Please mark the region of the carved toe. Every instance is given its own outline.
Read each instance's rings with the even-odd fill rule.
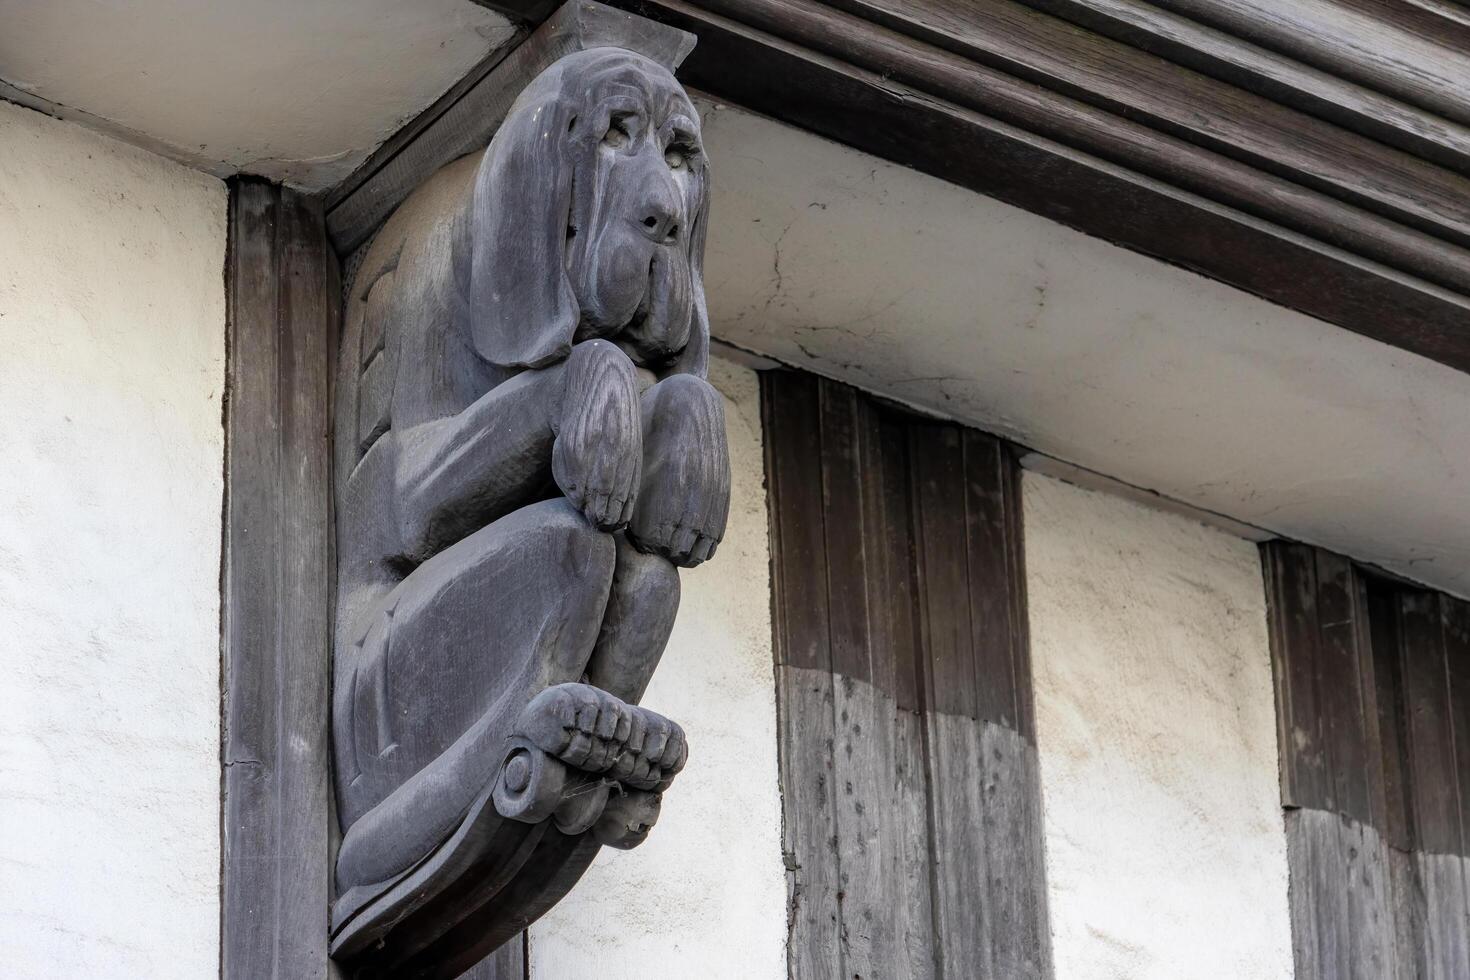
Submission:
[[[590,685],[568,683],[548,688],[531,701],[520,717],[518,735],[567,765],[585,772],[602,774],[640,790],[665,789],[683,765],[688,752],[684,732],[676,723],[654,712],[623,702],[614,696]]]

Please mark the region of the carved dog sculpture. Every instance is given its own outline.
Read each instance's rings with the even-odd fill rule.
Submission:
[[[569,54],[535,79],[517,101],[486,152],[449,165],[410,197],[377,234],[347,297],[335,412],[339,575],[334,662],[333,732],[338,813],[344,834],[336,868],[340,897],[333,911],[334,955],[351,958],[378,943],[375,969],[453,976],[532,921],[570,888],[602,843],[633,846],[657,815],[659,795],[683,765],[687,749],[679,726],[636,705],[669,638],[679,599],[678,566],[693,566],[713,555],[728,514],[729,474],[721,397],[704,381],[709,337],[702,280],[708,177],[695,110],[668,70],[627,50],[604,48]]]

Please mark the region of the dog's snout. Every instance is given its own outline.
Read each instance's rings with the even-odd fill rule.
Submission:
[[[670,243],[676,240],[679,232],[678,221],[678,210],[668,190],[660,187],[649,199],[638,215],[638,221],[645,235],[653,241],[661,243]]]

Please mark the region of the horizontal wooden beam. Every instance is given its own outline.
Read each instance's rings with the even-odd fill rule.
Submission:
[[[1470,371],[1470,302],[1456,287],[1465,282],[1464,252],[1456,246],[1163,133],[1141,131],[1124,116],[1106,113],[869,21],[805,0],[720,0],[699,6],[677,0],[640,0],[633,8],[696,34],[701,41],[681,73],[686,83],[802,128],[994,197],[1138,251],[1181,265],[1311,315],[1459,368]],[[750,25],[779,26],[783,36]],[[715,5],[741,19],[710,12]]]
[[[1463,124],[1470,124],[1470,13],[1453,10],[1457,4],[1402,0],[1152,0],[1154,5],[1218,29],[1245,41],[1290,57],[1335,76],[1347,79]]]
[[[1102,128],[1130,125],[1144,133],[1171,137],[1460,245],[1470,244],[1470,178],[1274,101],[1029,8],[1013,0],[971,0],[962,4],[905,0],[833,0],[828,4],[963,59],[1042,87],[1056,95],[1057,106],[1045,109],[1044,117],[1060,117],[1072,100],[1105,111],[1092,114]],[[927,90],[932,77],[954,101],[982,111],[995,111],[994,95],[987,91],[966,92],[963,75],[906,70],[913,52],[894,50],[889,67],[908,76],[903,79]],[[700,5],[723,14],[728,7],[752,12],[745,22],[786,36],[782,24],[798,20],[802,6],[777,14],[768,2],[711,0]],[[1134,150],[1123,150],[1119,161],[1153,173]],[[1081,148],[1108,155],[1105,139],[1082,137]],[[1166,166],[1188,172],[1209,164],[1171,159]],[[1274,218],[1279,205],[1267,202],[1265,216]],[[817,43],[823,35],[805,32],[807,43]],[[1462,258],[1462,270],[1470,270],[1469,256]],[[872,58],[864,67],[880,68]]]
[[[1144,0],[1021,0],[1027,7],[1046,12],[1127,45],[1181,65],[1460,172],[1470,175],[1470,127],[1376,90],[1241,39],[1224,31],[1170,12]]]
[[[1459,368],[1470,371],[1470,50],[1470,26],[1427,0],[1416,5],[1386,0],[1307,0],[1283,6],[1261,0],[610,0],[615,5],[700,36],[681,78],[710,94],[1182,266],[1330,322]],[[328,227],[340,251],[360,243],[410,189],[440,165],[485,143],[525,80],[571,47],[562,34],[591,31],[598,43],[621,43],[604,8],[578,0],[558,10],[510,56],[479,71],[377,155],[328,204]],[[498,0],[487,4],[524,23],[544,16],[541,2]]]

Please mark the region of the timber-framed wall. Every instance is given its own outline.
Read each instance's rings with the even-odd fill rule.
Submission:
[[[1470,603],[1374,575],[1344,557],[1306,545],[1274,541],[1264,546],[1281,757],[1281,788],[1291,872],[1290,894],[1297,978],[1449,978],[1470,975],[1470,645]]]
[[[1412,36],[1458,39],[1464,32],[1433,19],[1401,24],[1387,4],[1324,0],[1293,30],[1271,33],[1267,7],[1256,3],[1057,0],[914,3],[630,0],[624,6],[701,35],[683,77],[708,92],[1462,369],[1470,369],[1470,215],[1470,111],[1452,83],[1466,77],[1463,59],[1450,58],[1424,83]],[[556,13],[543,1],[497,4],[528,27],[524,42],[482,64],[322,201],[247,179],[231,184],[229,389],[224,569],[223,976],[325,977],[332,826],[326,742],[331,555],[330,393],[339,290],[337,269],[417,183],[452,158],[485,144],[523,82],[565,52],[620,39],[634,15],[575,0]],[[1020,889],[981,909],[982,927],[1017,943],[983,947],[1025,975],[1046,975],[1049,964],[1030,955],[1046,937],[1030,722],[1012,459],[1003,443],[938,423],[897,423],[848,388],[786,377],[769,379],[767,412],[785,403],[803,423],[772,450],[772,492],[838,486],[838,494],[805,499],[807,526],[777,504],[781,698],[788,800],[802,799],[802,779],[840,760],[802,754],[814,735],[838,739],[837,698],[875,719],[892,708],[893,728],[861,764],[914,766],[906,806],[924,814],[926,841],[945,834],[942,714],[1006,740],[1011,849],[976,860]],[[790,850],[810,847],[806,915],[797,924],[814,957],[792,975],[822,977],[834,962],[883,964],[881,951],[853,947],[839,926],[860,904],[839,882],[836,860],[796,823]],[[904,651],[907,675],[834,623],[833,610],[870,614],[873,589],[910,592],[874,634]],[[935,897],[966,886],[927,875],[893,929],[929,929],[929,947],[947,959]],[[1330,12],[1350,9],[1382,27],[1383,60],[1343,53]],[[984,549],[998,593],[979,588],[954,552],[960,530],[999,537]],[[921,472],[986,455],[994,465],[972,501],[954,502],[957,475]],[[909,570],[866,564],[877,529],[908,537]],[[815,811],[840,834],[873,819],[830,800]],[[1353,812],[1293,785],[1283,799],[1295,811]],[[869,465],[909,489],[873,497],[857,476]],[[801,700],[811,699],[831,732],[797,732]],[[948,530],[914,522],[915,493],[936,495],[924,514],[947,514]],[[825,571],[803,596],[799,561],[821,557]],[[492,969],[519,976],[525,967],[518,948]],[[1007,622],[1002,638],[966,634],[980,622]],[[868,685],[870,704],[848,692],[848,679]],[[998,509],[972,526],[970,504]],[[983,921],[993,906],[1014,932]],[[802,458],[824,439],[834,455]],[[943,613],[965,607],[966,625]],[[821,642],[792,642],[804,629]]]
[[[332,824],[328,744],[332,560],[330,394],[337,316],[337,259],[326,240],[320,202],[260,181],[231,182],[229,212],[226,479],[222,581],[223,765],[221,976],[229,978],[326,978],[331,970],[326,953]]]
[[[762,397],[771,515],[773,602],[785,847],[789,876],[789,976],[795,980],[849,977],[1051,977],[1025,594],[1018,469],[1013,446],[985,433],[895,410],[845,385],[795,371],[763,373]]]

